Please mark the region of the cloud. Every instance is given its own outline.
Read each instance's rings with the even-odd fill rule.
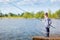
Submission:
[[[4,3],[11,2],[15,2],[19,0],[0,0],[0,2]]]
[[[0,0],[0,2],[9,2],[11,0]]]
[[[23,5],[31,3],[31,1],[29,0],[24,0],[16,3],[19,5]]]
[[[44,3],[48,0],[0,0],[0,2],[7,3],[7,2],[11,2],[18,1],[17,4],[20,5],[27,5],[31,4],[32,5],[35,3]]]
[[[16,3],[19,5],[27,5],[31,4],[32,5],[36,3],[44,3],[48,1],[49,0],[23,0],[19,2]]]
[[[53,3],[54,2],[60,2],[60,0],[49,0]]]

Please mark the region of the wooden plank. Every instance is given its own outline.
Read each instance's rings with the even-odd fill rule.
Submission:
[[[39,36],[35,36],[34,35],[33,40],[60,40],[60,37],[47,37]]]

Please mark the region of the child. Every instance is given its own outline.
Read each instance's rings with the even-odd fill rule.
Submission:
[[[52,22],[50,21],[52,20],[48,18],[48,13],[45,13],[44,16],[44,21],[46,29],[47,35],[46,33],[46,37],[49,37],[50,30],[50,26]]]

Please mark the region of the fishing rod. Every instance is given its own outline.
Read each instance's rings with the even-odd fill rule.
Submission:
[[[56,28],[51,25],[50,26],[52,27],[56,29]]]
[[[52,27],[56,29],[54,26],[50,25],[48,26]],[[42,19],[37,19],[40,20],[42,23]]]
[[[12,3],[10,3],[10,4],[19,9],[23,11],[26,11],[24,10]],[[41,31],[38,33],[41,33],[43,35],[45,34]],[[40,28],[40,30],[41,30],[41,29]]]
[[[23,11],[26,11],[24,10],[12,3],[10,3],[10,4]],[[42,31],[38,32],[42,34],[44,35]]]
[[[46,30],[41,29],[40,28],[38,32],[38,29],[35,29],[37,32],[34,33],[39,34],[41,33],[44,37],[46,33],[47,32],[42,32]]]
[[[10,4],[22,11],[26,11],[22,9],[16,5],[12,3],[8,3]],[[51,25],[50,26],[52,27],[56,29],[56,28]],[[40,31],[41,34],[44,34],[42,33],[44,32]],[[43,21],[41,19],[38,20]]]
[[[16,5],[12,3],[8,3],[15,7],[22,11],[26,11],[22,9]]]

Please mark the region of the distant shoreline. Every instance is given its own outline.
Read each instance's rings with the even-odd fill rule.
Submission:
[[[13,19],[45,19],[43,18],[30,18],[18,17],[0,17],[0,19],[6,19],[4,18]],[[59,19],[60,20],[59,18],[50,18],[53,19]]]
[[[19,18],[30,19],[45,19],[43,18],[36,18],[32,17],[34,18],[30,18],[18,17],[0,17],[1,18]],[[53,19],[60,19],[60,18],[50,18]]]

